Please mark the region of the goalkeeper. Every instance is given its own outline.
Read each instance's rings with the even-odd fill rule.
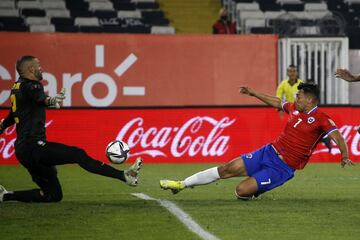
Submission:
[[[11,92],[11,107],[10,112],[6,119],[0,123],[0,134],[9,126],[16,124],[17,139],[15,143],[15,154],[20,163],[27,169],[33,181],[40,187],[36,189],[10,192],[0,185],[0,202],[7,201],[36,202],[57,202],[62,200],[62,190],[57,175],[56,165],[76,163],[89,172],[109,177],[118,179],[131,186],[136,186],[138,183],[138,174],[143,160],[139,157],[129,169],[124,171],[118,170],[108,165],[93,159],[82,149],[77,147],[47,141],[45,131],[45,110],[47,107],[54,108],[60,108],[62,102],[65,98],[65,90],[63,89],[58,95],[51,97],[45,95],[43,85],[41,84],[42,76],[42,71],[39,60],[35,57],[31,56],[23,56],[16,62],[16,69],[20,76],[13,86]]]

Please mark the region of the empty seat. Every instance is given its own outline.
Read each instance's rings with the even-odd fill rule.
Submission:
[[[89,9],[90,11],[103,10],[114,10],[113,5],[111,2],[89,2]]]
[[[158,26],[165,26],[169,25],[169,20],[164,17],[164,13],[161,11],[143,11],[142,14],[144,21],[147,24]]]
[[[69,1],[66,1],[66,6],[71,12],[74,11],[88,11],[89,5],[89,3],[80,1],[67,0]]]
[[[281,5],[279,4],[269,2],[265,2],[260,4],[260,10],[265,12],[268,11],[281,11],[282,9]]]
[[[80,26],[99,26],[99,21],[97,17],[78,17],[76,18],[75,19],[75,25]]]
[[[308,13],[309,17],[313,19],[317,19],[324,18],[326,16],[332,16],[332,13],[329,11],[309,11]]]
[[[46,16],[46,14],[45,10],[39,9],[21,9],[21,15],[26,16],[24,17],[31,16],[42,17]]]
[[[360,4],[360,0],[344,0],[344,2],[350,5],[355,4]]]
[[[264,18],[267,19],[273,19],[279,17],[281,15],[287,13],[284,11],[267,11],[265,12],[264,13]]]
[[[113,3],[115,9],[118,10],[136,10],[136,5],[134,3],[126,2],[121,2],[117,1]]]
[[[151,34],[175,34],[175,29],[173,27],[167,26],[152,26],[151,29]]]
[[[251,27],[250,33],[255,34],[272,34],[274,33],[274,29],[269,27],[253,27],[252,29]]]
[[[15,8],[15,2],[14,0],[10,1],[5,0],[1,1],[0,2],[0,8],[13,9]]]
[[[30,28],[30,32],[55,32],[55,26],[53,25],[31,25]]]
[[[282,4],[282,9],[286,11],[304,11],[304,4],[284,4],[283,6]]]
[[[73,11],[73,9],[70,13],[72,17],[94,17],[94,13],[87,10],[83,10]]]
[[[66,9],[66,5],[64,1],[43,1],[42,3],[42,7],[46,9]]]
[[[245,19],[252,18],[254,18],[263,19],[264,17],[264,13],[260,11],[240,11],[238,12],[238,16],[240,20],[241,21]]]
[[[46,16],[51,18],[54,17],[70,17],[70,13],[69,10],[65,9],[47,9],[46,12]]]
[[[0,22],[4,24],[23,24],[24,22],[23,18],[19,17],[5,16],[0,16]]]
[[[302,4],[304,3],[300,0],[277,0],[276,2],[282,5],[288,4],[291,5],[296,4],[294,5]]]
[[[51,18],[51,23],[55,25],[62,25],[73,26],[74,24],[74,19],[70,17],[71,18],[55,17],[53,18]]]
[[[265,19],[246,19],[245,22],[245,28],[247,29],[253,27],[265,27]]]
[[[127,11],[123,10],[124,11],[118,11],[118,15],[116,15],[120,18],[140,18],[142,17],[142,13],[138,10],[131,11]]]
[[[300,11],[302,12],[295,11],[291,12],[293,11],[290,11],[286,13],[289,14],[290,18],[292,15],[292,17],[300,19],[310,19],[314,17],[310,16],[308,12]]]
[[[328,9],[327,4],[325,3],[306,3],[304,6],[304,10],[307,11],[327,11]]]
[[[41,2],[39,1],[18,1],[17,6],[17,7],[22,9],[23,8],[32,8],[36,9],[37,8],[41,8]]]
[[[118,13],[116,11],[106,10],[98,10],[93,12],[94,16],[95,16],[99,18],[117,18]]]
[[[50,19],[46,17],[28,17],[25,19],[25,23],[28,25],[49,25],[50,23]]]
[[[157,9],[159,8],[159,4],[156,2],[138,2],[136,5],[137,8],[140,9]]]
[[[16,9],[0,9],[0,16],[9,17],[13,16],[14,17],[20,16],[19,15],[19,11]]]
[[[255,2],[253,3],[237,3],[236,5],[236,9],[239,10],[247,10],[256,11],[260,10],[259,4]]]

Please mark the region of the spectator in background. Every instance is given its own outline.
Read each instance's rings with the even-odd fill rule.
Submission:
[[[213,26],[213,34],[236,34],[236,26],[235,22],[231,22],[228,16],[227,11],[223,8],[221,8],[219,12],[219,18],[217,21]]]

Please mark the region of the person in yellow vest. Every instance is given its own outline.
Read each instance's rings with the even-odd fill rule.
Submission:
[[[295,65],[291,64],[287,69],[287,73],[288,79],[283,80],[277,87],[276,96],[282,100],[283,102],[287,102],[294,103],[295,101],[296,94],[298,91],[297,87],[298,87],[301,82],[302,84],[302,80],[298,78],[298,73],[297,68]],[[282,117],[282,113],[283,113],[280,109],[279,111],[279,116]]]

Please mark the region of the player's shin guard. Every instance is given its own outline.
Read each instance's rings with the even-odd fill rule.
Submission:
[[[205,185],[211,183],[220,179],[220,177],[217,166],[197,173],[185,179],[183,182],[186,188],[187,187],[191,187],[199,185]]]

